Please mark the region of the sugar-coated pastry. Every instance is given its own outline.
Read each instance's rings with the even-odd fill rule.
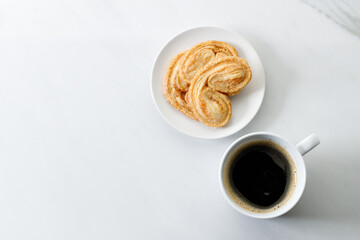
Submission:
[[[167,69],[164,79],[163,84],[163,93],[165,96],[168,102],[178,110],[190,118],[196,120],[191,108],[190,107],[185,98],[185,92],[183,92],[176,87],[176,82],[177,84],[179,76],[178,74],[180,63],[181,58],[183,57],[186,52],[187,51],[184,51],[175,56],[170,62]]]
[[[238,56],[237,51],[233,47],[226,43],[219,41],[207,41],[198,44],[189,49],[185,54],[183,59],[181,65],[179,73],[179,79],[182,83],[181,86],[186,86],[180,90],[187,91],[190,84],[195,74],[208,64],[223,57],[232,56]]]
[[[231,117],[232,112],[231,103],[227,95],[235,95],[251,80],[251,72],[246,62],[242,59],[238,57],[224,57],[207,65],[196,74],[191,83],[188,93],[189,102],[192,108],[194,114],[197,119],[206,125],[212,127],[221,127],[227,124]]]
[[[220,60],[217,66],[217,71],[210,76],[209,75],[208,83],[209,87],[217,91],[227,94],[228,96],[232,96],[237,94],[248,84],[252,77],[252,73],[248,64],[246,60],[242,58],[238,57],[227,57],[226,59]]]
[[[207,41],[198,44],[189,49],[178,54],[171,60],[166,71],[163,83],[163,92],[168,102],[178,110],[191,119],[199,121],[210,127],[221,127],[226,125],[230,120],[232,113],[231,101],[229,97],[237,94],[248,84],[252,77],[252,73],[249,64],[245,59],[238,57],[238,53],[233,47],[226,43],[219,41]]]

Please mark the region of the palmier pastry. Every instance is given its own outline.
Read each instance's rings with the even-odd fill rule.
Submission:
[[[191,119],[198,120],[210,127],[221,127],[227,124],[231,117],[232,112],[231,103],[229,97],[238,94],[248,83],[251,79],[252,73],[246,60],[237,56],[237,52],[233,47],[226,43],[218,41],[208,41],[196,45],[188,50],[180,53],[171,60],[168,66],[163,83],[163,92],[168,102],[185,115]]]
[[[209,77],[208,82],[209,87],[217,91],[224,93],[229,96],[233,96],[237,94],[248,84],[252,77],[252,73],[249,66],[247,61],[245,59],[238,57],[229,57],[219,61],[223,67],[218,72],[214,73]],[[220,68],[220,65],[217,66]]]
[[[184,51],[175,56],[170,62],[165,75],[163,83],[163,93],[170,104],[188,117],[192,119],[196,120],[192,110],[185,98],[185,93],[180,90],[177,86],[179,83],[179,76],[178,72],[180,67],[181,60],[186,52]]]
[[[183,91],[187,91],[190,84],[192,80],[198,71],[202,68],[214,61],[224,57],[231,56],[238,56],[237,51],[233,47],[226,43],[219,41],[207,41],[196,45],[189,49],[181,60],[182,62],[180,68],[178,81],[177,85],[179,89]]]
[[[231,103],[228,97],[237,94],[251,79],[251,71],[248,64],[244,59],[237,57],[223,57],[213,62],[208,64],[198,72],[192,80],[188,93],[187,93],[190,105],[196,118],[207,126],[214,127],[221,127],[227,124],[231,117],[232,112]]]

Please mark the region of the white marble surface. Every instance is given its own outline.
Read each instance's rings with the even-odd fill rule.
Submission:
[[[325,15],[330,19],[352,33],[360,37],[360,1],[356,0],[302,0],[307,4],[317,10],[321,13]]]
[[[359,149],[360,143],[360,67],[360,39],[301,1],[225,1],[221,3],[208,1],[86,1],[10,1],[2,0],[0,4],[0,239],[214,239],[357,239],[360,234],[360,173]],[[149,79],[153,61],[161,47],[170,38],[182,30],[198,25],[217,25],[232,29],[247,38],[257,50],[265,66],[267,86],[264,102],[257,116],[246,128],[232,136],[221,140],[199,140],[184,135],[171,128],[160,116],[151,100]],[[272,131],[297,142],[313,131],[322,139],[322,144],[305,157],[308,171],[308,182],[303,197],[294,209],[283,217],[271,220],[256,220],[240,215],[229,206],[221,194],[218,182],[218,166],[223,152],[238,137],[253,131]]]

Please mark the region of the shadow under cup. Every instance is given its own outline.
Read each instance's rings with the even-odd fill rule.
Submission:
[[[287,212],[297,203],[301,196],[305,186],[306,178],[305,168],[302,156],[293,144],[277,135],[269,133],[254,133],[245,136],[239,139],[231,145],[225,153],[220,168],[220,181],[222,190],[230,205],[240,212],[246,215],[257,218],[271,218],[279,216]],[[241,168],[243,164],[238,162],[241,155],[255,148],[262,149],[269,149],[266,151],[273,151],[281,157],[281,161],[275,159],[273,153],[268,153],[276,163],[283,169],[286,174],[286,184],[283,192],[278,199],[269,205],[263,206],[254,203],[254,201],[250,201],[235,185],[233,178],[233,170],[236,165]],[[251,184],[251,183],[245,181],[242,185]],[[254,181],[254,179],[250,179],[249,181]]]

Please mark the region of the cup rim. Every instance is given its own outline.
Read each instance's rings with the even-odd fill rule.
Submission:
[[[300,199],[304,191],[306,183],[306,167],[302,156],[293,143],[279,135],[273,133],[267,132],[254,132],[245,135],[239,138],[232,143],[223,154],[219,170],[220,186],[221,190],[227,201],[234,209],[243,214],[250,217],[261,219],[265,219],[274,218],[282,215],[286,213],[292,209],[297,203]],[[223,172],[225,164],[227,161],[227,157],[230,152],[239,146],[236,145],[243,140],[250,137],[259,135],[267,135],[276,138],[280,139],[286,143],[287,147],[289,146],[297,150],[292,154],[289,153],[293,159],[297,157],[298,161],[294,161],[299,175],[301,171],[303,175],[299,179],[302,181],[297,183],[297,188],[293,194],[287,202],[280,208],[271,212],[263,213],[252,212],[240,206],[233,201],[228,194],[225,189],[223,178]]]

